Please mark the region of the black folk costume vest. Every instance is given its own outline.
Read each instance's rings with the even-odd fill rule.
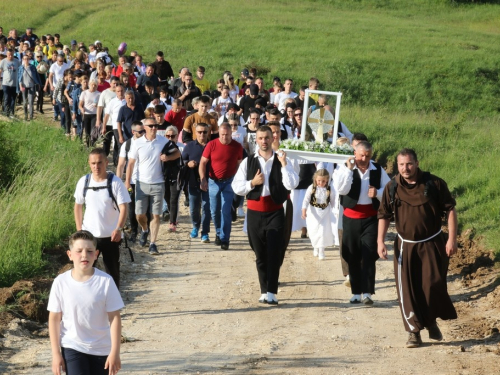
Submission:
[[[281,170],[281,163],[275,155],[273,162],[269,179],[269,185],[270,195],[273,202],[278,205],[282,205],[286,201],[290,191],[285,188],[283,184],[283,178]],[[258,158],[253,154],[248,156],[247,161],[247,180],[250,181],[261,168]],[[247,200],[259,200],[261,196],[263,188],[263,184],[254,187],[254,189],[247,194]]]
[[[340,202],[344,208],[353,208],[357,205],[359,198],[361,187],[361,178],[359,169],[353,169],[353,179],[350,191],[347,195],[340,195]],[[377,162],[372,164],[377,168],[374,170],[370,169],[369,174],[369,184],[377,189],[380,189],[381,183],[381,167]],[[380,205],[380,201],[376,198],[372,198],[372,207],[377,211]]]

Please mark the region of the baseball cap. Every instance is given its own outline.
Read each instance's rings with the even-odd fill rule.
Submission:
[[[70,42],[71,45],[76,45],[77,43],[77,41],[75,40],[71,40],[71,44]]]
[[[227,111],[232,110],[230,109],[235,109],[237,111],[241,110],[240,109],[240,108],[237,104],[233,103],[229,103],[227,107]]]
[[[249,70],[246,68],[244,68],[241,72],[243,75],[248,76],[249,74]]]

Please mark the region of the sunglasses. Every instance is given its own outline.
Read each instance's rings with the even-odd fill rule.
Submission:
[[[293,115],[296,117],[302,117],[302,113],[297,113]]]
[[[170,139],[175,138],[176,135],[165,135],[166,138]]]
[[[155,128],[158,129],[159,125],[155,124],[156,125],[145,125],[151,128]]]
[[[145,132],[145,130],[141,130],[139,131],[133,131],[136,133],[140,134],[144,134]]]
[[[208,131],[197,131],[197,134],[208,134]]]

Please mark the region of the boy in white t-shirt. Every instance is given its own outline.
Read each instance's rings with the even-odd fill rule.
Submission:
[[[115,374],[121,369],[120,352],[121,326],[120,311],[124,306],[118,290],[111,276],[93,267],[93,263],[97,258],[99,252],[96,248],[97,241],[90,232],[83,230],[75,233],[70,237],[68,255],[74,264],[74,268],[56,277],[52,286],[48,303],[49,317],[49,331],[52,353],[52,374],[60,375],[63,370],[68,375],[76,374],[91,375],[108,375]]]

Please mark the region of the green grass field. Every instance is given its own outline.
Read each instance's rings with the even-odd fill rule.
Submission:
[[[34,9],[31,3],[4,0],[0,5],[4,32],[13,27],[23,31],[26,26],[33,26],[36,34],[60,33],[65,44],[74,39],[88,43],[99,39],[114,52],[121,41],[127,42],[129,51],[138,50],[146,62],[152,60],[157,50],[162,50],[176,72],[184,65],[194,70],[199,65],[206,66],[208,79],[214,82],[227,69],[237,75],[242,68],[255,67],[269,86],[273,76],[294,78],[296,86],[304,85],[312,75],[320,79],[322,89],[343,92],[341,119],[353,131],[366,133],[373,142],[377,158],[390,166],[397,151],[404,146],[417,149],[422,167],[444,178],[457,198],[460,229],[473,228],[487,246],[500,254],[499,209],[500,160],[497,156],[500,142],[500,88],[499,84],[500,50],[500,6],[491,2],[484,4],[437,0],[418,0],[411,2],[400,0],[288,0],[236,2],[227,0],[183,2],[168,0],[120,1],[81,1],[76,4],[60,0],[40,0]]]

